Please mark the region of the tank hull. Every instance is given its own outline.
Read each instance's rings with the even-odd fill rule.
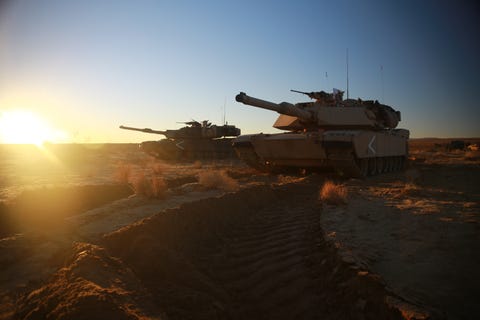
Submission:
[[[339,174],[345,176],[359,177],[400,170],[404,167],[408,153],[408,143],[409,131],[402,129],[385,129],[376,131],[370,130],[329,130],[313,132],[245,135],[239,137],[234,140],[233,146],[239,157],[249,165],[262,171],[273,172],[279,172],[297,170],[326,170],[335,171]]]
[[[140,148],[145,152],[152,156],[161,160],[170,161],[188,161],[218,159],[226,159],[237,158],[236,154],[232,146],[232,142],[235,138],[224,138],[220,139],[186,139],[182,140],[164,139],[157,141],[145,141],[140,144]]]

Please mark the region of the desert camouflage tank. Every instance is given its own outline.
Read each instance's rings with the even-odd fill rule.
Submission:
[[[293,104],[285,102],[278,104],[251,97],[242,92],[236,96],[236,101],[249,105],[278,112],[280,115],[272,127],[288,131],[287,133],[242,135],[234,140],[234,148],[240,158],[249,165],[263,171],[272,172],[286,171],[291,169],[312,170],[326,169],[333,170],[343,176],[361,177],[404,169],[407,160],[409,131],[404,129],[395,129],[401,119],[400,112],[378,102],[349,99],[344,100],[342,91],[334,89],[333,93],[292,91],[305,94],[316,101]]]
[[[132,130],[148,133],[164,135],[167,138],[157,141],[145,141],[140,144],[140,148],[145,152],[159,159],[166,160],[191,160],[214,159],[237,158],[232,146],[233,137],[239,136],[241,131],[233,125],[226,124],[221,126],[213,125],[207,121],[199,122],[195,120],[190,122],[185,122],[186,126],[179,129],[161,131],[148,128],[137,128],[124,126],[120,126],[121,129]]]

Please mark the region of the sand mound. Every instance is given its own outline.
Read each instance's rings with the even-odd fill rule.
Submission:
[[[400,314],[386,305],[387,293],[377,277],[343,262],[336,256],[336,249],[324,242],[320,226],[320,205],[318,201],[318,189],[322,182],[314,180],[276,187],[256,186],[222,196],[184,204],[176,209],[170,209],[105,236],[99,245],[76,243],[62,268],[46,283],[39,287],[30,288],[19,300],[15,317],[28,319],[47,318],[91,319],[96,318],[134,319],[139,318],[200,319],[317,319],[359,318],[364,319],[401,319]]]
[[[155,308],[147,292],[132,271],[119,260],[108,255],[103,248],[94,245],[83,243],[76,243],[72,249],[72,254],[66,263],[65,267],[61,268],[46,285],[24,296],[18,303],[17,317],[25,319],[135,319],[149,316]]]
[[[271,188],[263,186],[245,190],[237,194],[228,194],[220,198],[202,200],[192,203],[183,204],[180,208],[171,209],[138,223],[119,230],[106,236],[104,240],[105,246],[116,256],[126,262],[143,281],[157,298],[157,302],[169,311],[169,316],[181,318],[191,318],[194,314],[201,315],[197,318],[227,317],[228,313],[227,306],[232,298],[221,287],[206,275],[192,259],[194,255],[206,247],[214,247],[221,243],[226,233],[251,215],[275,200],[275,195]]]

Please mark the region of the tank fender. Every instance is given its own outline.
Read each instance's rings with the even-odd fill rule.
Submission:
[[[351,141],[323,141],[322,145],[323,147],[324,148],[328,150],[335,149],[341,149],[343,150],[348,149],[352,149],[353,151],[353,142]]]
[[[371,131],[363,131],[354,137],[353,142],[355,153],[358,158],[384,157],[393,156],[403,156],[408,154],[408,146],[407,142],[408,138],[408,131],[401,129],[395,129],[391,130]]]
[[[358,134],[353,140],[355,155],[359,158],[368,158],[380,156],[379,143],[381,139],[375,131],[366,131]]]
[[[349,152],[358,158],[369,158],[379,156],[381,155],[378,149],[379,140],[383,146],[387,141],[385,142],[383,137],[379,137],[379,131],[361,130],[332,130],[324,133],[323,138],[323,146],[328,150],[335,150],[345,152],[351,151]]]
[[[357,135],[358,133],[357,131],[337,130],[333,130],[331,131],[327,131],[323,133],[322,141],[322,145],[326,148],[338,146],[339,147],[351,147],[353,142],[353,137]]]
[[[346,154],[352,154],[353,150],[354,150],[353,141],[354,136],[358,134],[356,131],[335,130],[331,131],[323,132],[322,146],[325,150],[327,154],[339,154],[337,153]]]

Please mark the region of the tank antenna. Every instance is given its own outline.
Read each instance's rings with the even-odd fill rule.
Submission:
[[[385,103],[384,94],[384,82],[383,69],[383,65],[380,65],[381,78],[382,92],[382,103]]]
[[[224,99],[223,114],[223,125],[227,124],[226,123],[226,96]]]
[[[347,77],[346,81],[347,79],[346,87],[347,85],[346,91],[347,95],[347,99],[349,99],[349,60],[348,47],[346,50],[346,65]]]

